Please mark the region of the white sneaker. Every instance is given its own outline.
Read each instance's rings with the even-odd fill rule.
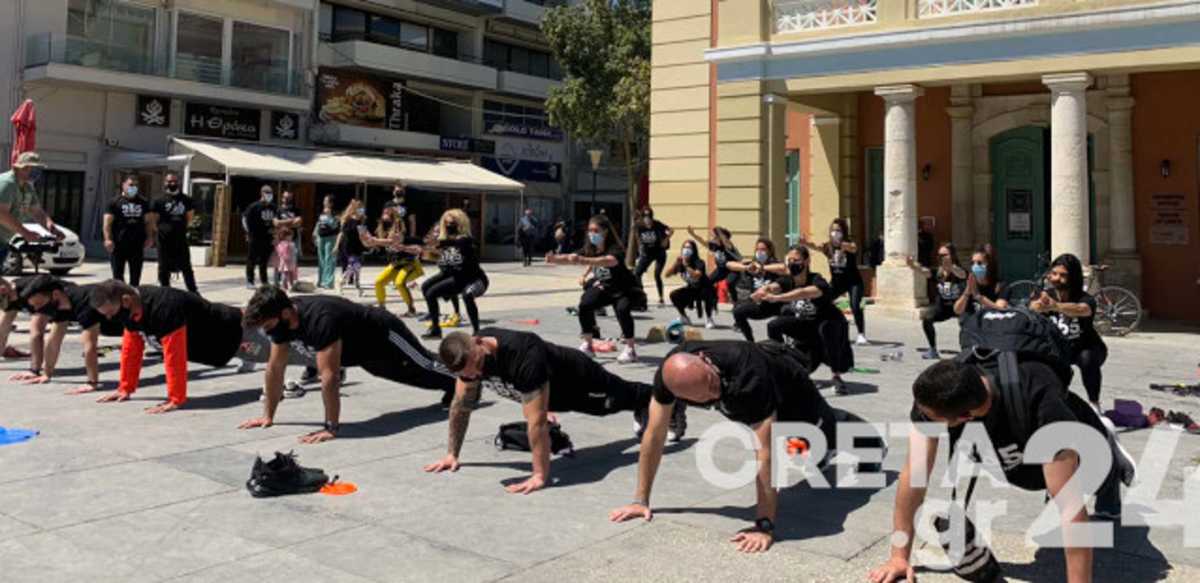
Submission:
[[[870,343],[863,333],[859,333],[855,341],[856,345],[864,346]]]
[[[622,351],[618,357],[616,362],[623,364],[633,363],[637,361],[637,355],[635,349],[627,345]]]
[[[711,316],[706,318],[705,324],[705,328],[708,329],[714,329],[716,326],[715,322]]]
[[[582,342],[578,349],[585,354],[594,358],[595,354],[592,346],[592,342]]]
[[[240,365],[237,370],[237,372],[242,374],[247,373],[254,372],[255,368],[255,363],[249,360],[243,359]]]

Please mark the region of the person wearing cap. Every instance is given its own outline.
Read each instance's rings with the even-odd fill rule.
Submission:
[[[5,312],[0,324],[0,330],[5,338],[18,311],[26,311],[32,314],[30,321],[31,358],[29,370],[15,374],[8,380],[24,384],[43,384],[53,379],[63,340],[71,323],[78,323],[81,327],[87,383],[69,391],[72,394],[94,391],[99,386],[98,335],[121,336],[121,327],[106,326],[102,329],[102,318],[90,305],[90,296],[96,284],[78,285],[63,281],[51,275],[41,274],[36,276],[19,278],[11,282],[0,278],[0,302],[4,303]],[[51,332],[46,335],[47,323]]]
[[[35,184],[37,178],[45,167],[36,152],[25,152],[19,155],[9,171],[0,174],[0,265],[3,265],[9,252],[7,244],[14,234],[20,235],[27,241],[40,240],[41,236],[25,227],[25,222],[35,222],[57,237],[62,239],[62,234],[57,230],[51,217],[41,208]]]
[[[267,265],[274,252],[273,241],[273,231],[278,210],[274,202],[274,192],[271,186],[263,185],[260,190],[260,199],[247,207],[242,214],[242,225],[245,231],[247,244],[246,276],[248,289],[254,289],[254,274],[256,266],[262,286],[268,284]]]

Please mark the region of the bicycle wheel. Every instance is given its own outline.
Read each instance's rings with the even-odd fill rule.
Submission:
[[[1097,307],[1094,321],[1097,331],[1105,335],[1123,336],[1136,330],[1142,316],[1142,310],[1140,301],[1134,293],[1127,289],[1117,286],[1104,286],[1095,296]]]
[[[1027,307],[1034,293],[1039,289],[1039,285],[1035,282],[1031,280],[1020,280],[1008,285],[1007,290],[1008,301],[1011,307]]]

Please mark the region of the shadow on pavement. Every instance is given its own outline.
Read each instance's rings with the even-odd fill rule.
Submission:
[[[603,445],[584,448],[575,450],[574,457],[559,457],[555,462],[554,473],[556,477],[553,483],[554,487],[567,487],[585,485],[601,481],[613,471],[622,467],[636,464],[638,460],[638,451],[627,452],[624,450],[638,445],[639,441],[634,438],[627,438]],[[528,472],[532,470],[531,462],[523,462],[465,463],[461,466],[508,468],[518,471]],[[686,439],[677,443],[668,443],[664,450],[664,455],[685,450],[695,443],[697,439]],[[523,481],[525,477],[505,478],[499,482],[504,486]]]
[[[385,413],[364,421],[343,424],[338,434],[338,439],[358,439],[390,436],[423,426],[446,421],[449,413],[443,409],[439,402],[426,406]],[[490,406],[491,402],[482,402],[475,406],[476,410]],[[431,390],[430,395],[438,394]]]
[[[1131,581],[1146,582],[1166,580],[1169,576],[1172,568],[1165,557],[1148,539],[1149,527],[1121,527],[1114,524],[1114,548],[1094,549],[1094,581],[1127,582]],[[1065,578],[1065,559],[1062,549],[1042,547],[1036,551],[1033,562],[1020,564],[1000,561],[1004,576],[1022,580],[1035,581]]]
[[[263,389],[257,388],[244,389],[196,397],[189,397],[186,404],[187,409],[200,410],[209,410],[233,408],[257,402]]]

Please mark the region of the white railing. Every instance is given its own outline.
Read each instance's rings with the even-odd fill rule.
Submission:
[[[789,33],[864,25],[875,23],[877,19],[877,0],[776,0],[774,11],[775,29],[777,33]]]
[[[1038,5],[1038,0],[919,0],[918,18],[933,18],[1020,8]]]

